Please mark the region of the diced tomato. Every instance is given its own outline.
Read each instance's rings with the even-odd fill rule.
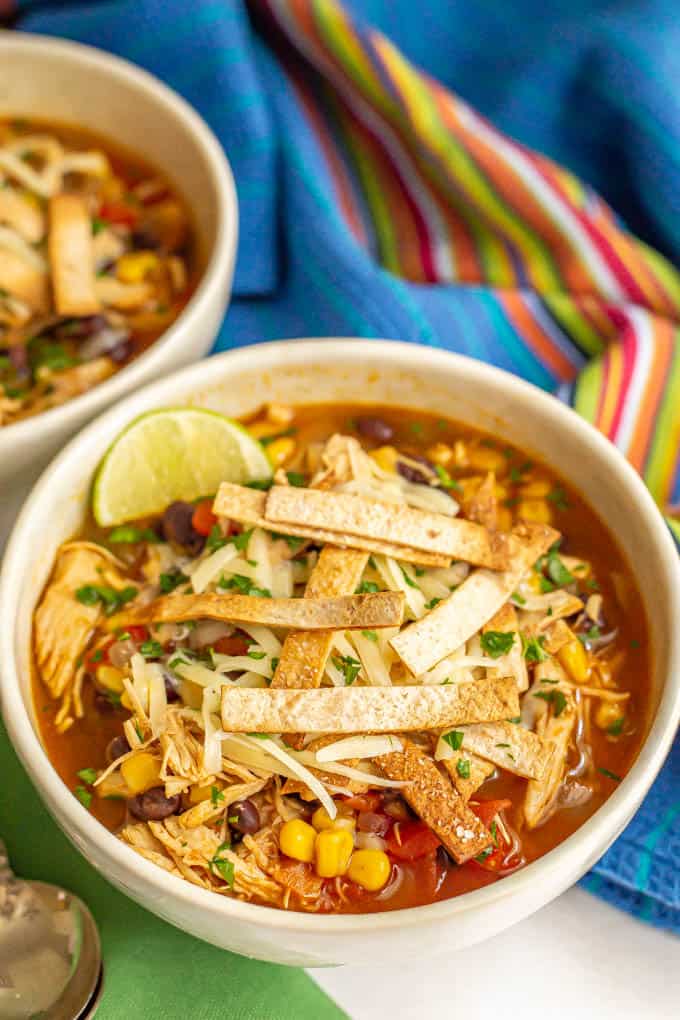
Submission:
[[[147,627],[140,625],[127,626],[126,630],[132,640],[137,643],[143,643],[149,639],[149,631]]]
[[[192,520],[193,529],[201,535],[208,536],[214,526],[217,522],[217,518],[212,509],[212,499],[206,499],[197,504],[193,513]]]
[[[232,656],[246,655],[249,647],[252,643],[252,639],[236,635],[230,635],[218,639],[213,646],[216,652],[222,654]]]
[[[382,802],[382,798],[381,794],[373,792],[369,792],[347,798],[342,801],[343,805],[353,810],[361,812],[374,812],[378,810]]]
[[[99,211],[99,218],[100,218],[112,224],[133,227],[137,222],[139,218],[139,211],[135,206],[129,205],[123,202],[104,202]]]
[[[470,801],[469,806],[486,827],[490,826],[495,816],[501,811],[512,806],[512,801],[508,799],[496,799],[484,801]]]
[[[404,822],[399,822],[395,824],[387,838],[387,847],[392,856],[402,860],[413,860],[435,852],[440,845],[440,841],[428,826],[420,821]]]

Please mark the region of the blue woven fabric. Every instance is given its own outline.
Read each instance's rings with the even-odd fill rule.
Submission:
[[[550,390],[556,382],[514,331],[493,294],[481,288],[413,285],[389,275],[358,247],[341,217],[318,145],[276,60],[251,28],[241,0],[111,0],[99,3],[20,3],[19,28],[69,37],[114,51],[148,68],[190,100],[214,128],[232,162],[238,189],[241,229],[233,302],[216,344],[217,351],[279,337],[326,335],[384,336],[443,347],[489,361]],[[574,0],[568,5],[550,5],[534,0],[458,2],[444,0],[425,6],[406,0],[347,0],[347,8],[382,29],[409,57],[491,119],[497,127],[573,169],[611,203],[633,231],[677,261],[680,251],[680,28],[676,0]],[[584,882],[585,887],[638,917],[680,933],[680,807],[669,809],[680,786],[680,745],[676,747],[639,814]],[[583,357],[571,346],[572,361],[579,367]]]

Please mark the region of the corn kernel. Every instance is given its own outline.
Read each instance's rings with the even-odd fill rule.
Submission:
[[[509,494],[507,487],[503,484],[495,482],[494,487],[494,493],[495,497],[499,500],[503,500],[507,498]]]
[[[503,453],[497,450],[484,446],[480,446],[469,450],[467,459],[468,465],[475,470],[486,472],[492,471],[498,474],[503,474],[507,467],[507,460]]]
[[[337,805],[338,809],[338,813],[333,821],[324,806],[320,806],[314,813],[311,820],[314,828],[318,831],[334,828],[342,828],[351,831],[355,828],[356,822],[354,814],[347,809],[343,809],[342,805]]]
[[[522,498],[531,500],[536,499],[545,499],[552,488],[551,483],[544,479],[534,479],[523,484],[519,489],[519,493]]]
[[[147,752],[141,752],[124,761],[119,768],[127,787],[135,794],[142,793],[159,784],[160,778],[160,762],[151,754]]]
[[[620,704],[613,702],[601,700],[595,714],[595,723],[600,729],[605,730],[622,719],[623,713]]]
[[[459,440],[454,443],[453,452],[453,458],[455,466],[459,468],[465,468],[469,466],[468,451],[467,445],[463,440]]]
[[[212,791],[215,786],[213,783],[208,785],[200,786],[192,786],[192,787],[189,793],[189,802],[194,805],[211,799]]]
[[[123,681],[124,675],[121,671],[114,667],[109,665],[104,664],[97,667],[96,672],[96,680],[98,685],[109,691],[120,694],[124,691],[124,685]]]
[[[332,828],[323,830],[317,834],[314,847],[315,869],[318,876],[324,878],[333,878],[344,874],[347,870],[354,847],[354,842],[351,833],[343,829]]]
[[[382,850],[368,849],[355,851],[349,864],[348,876],[352,881],[368,891],[379,891],[387,882],[391,873],[391,864],[388,856]]]
[[[297,860],[308,863],[314,859],[314,852],[316,832],[313,827],[300,819],[294,819],[284,823],[280,831],[279,843],[281,851],[286,855]]]
[[[150,271],[156,268],[159,264],[158,256],[154,252],[148,251],[140,251],[124,254],[119,258],[116,267],[116,277],[122,282],[130,284],[139,283],[143,281]]]
[[[391,472],[396,472],[397,452],[394,447],[388,445],[372,450],[369,454],[372,458],[384,471]]]
[[[121,705],[127,710],[131,712],[133,711],[133,707],[127,691],[124,691],[120,698]]]
[[[575,683],[581,684],[586,682],[590,675],[591,669],[587,653],[582,643],[575,637],[557,651],[557,657],[560,663]]]
[[[456,491],[456,496],[460,495],[460,500],[464,502],[472,498],[480,487],[485,478],[479,475],[472,475],[465,477],[456,479],[460,489]]]
[[[497,527],[499,531],[508,532],[511,530],[513,522],[512,518],[512,514],[509,508],[505,507],[499,507],[497,513]]]
[[[266,412],[266,416],[268,421],[278,426],[287,426],[291,424],[295,415],[294,409],[287,405],[272,402],[267,405]]]
[[[433,463],[446,466],[451,462],[454,454],[452,448],[443,442],[437,442],[426,450],[426,457]]]
[[[247,430],[252,437],[258,439],[263,439],[273,437],[281,432],[281,426],[267,421],[256,421],[247,425]]]
[[[277,468],[290,458],[295,451],[297,445],[294,439],[290,437],[281,437],[268,444],[266,448],[267,457],[273,468]]]
[[[518,503],[517,510],[517,516],[523,520],[528,522],[540,524],[550,524],[552,521],[552,512],[550,507],[545,500],[522,500]]]

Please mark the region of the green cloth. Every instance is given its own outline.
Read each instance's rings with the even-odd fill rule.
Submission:
[[[302,970],[261,963],[217,949],[182,932],[149,913],[108,884],[70,844],[47,813],[13,751],[4,728],[0,722],[0,774],[3,780],[0,798],[0,835],[5,840],[14,871],[20,876],[52,882],[75,892],[90,908],[98,924],[102,938],[105,973],[105,992],[96,1020],[154,1020],[183,1017],[200,1020],[338,1020],[345,1015]]]

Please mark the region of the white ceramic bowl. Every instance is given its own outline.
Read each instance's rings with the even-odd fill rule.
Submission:
[[[51,813],[86,858],[117,886],[152,911],[186,931],[236,952],[282,963],[312,966],[354,962],[377,963],[454,950],[493,935],[550,901],[574,882],[597,860],[633,815],[663,762],[680,718],[680,578],[677,555],[662,519],[640,479],[609,442],[567,408],[534,387],[484,364],[425,347],[391,342],[330,339],[266,344],[220,355],[141,391],[85,429],[53,462],[32,492],[11,536],[0,581],[0,693],[4,718],[15,748]],[[31,614],[51,568],[57,546],[77,530],[84,514],[93,473],[111,438],[137,415],[152,408],[189,403],[237,416],[253,410],[268,399],[285,402],[354,401],[359,394],[366,403],[386,403],[427,409],[491,431],[550,462],[579,489],[613,530],[629,559],[650,618],[653,653],[653,709],[649,732],[635,766],[602,808],[563,844],[520,872],[486,888],[428,906],[364,916],[321,916],[289,913],[223,898],[168,875],[121,843],[79,804],[52,768],[37,737],[29,683]]]
[[[146,352],[108,380],[68,403],[26,420],[0,428],[0,484],[17,472],[42,465],[77,429],[109,405],[135,389],[203,356],[210,348],[223,317],[230,293],[238,230],[238,216],[235,189],[230,167],[219,143],[203,120],[184,100],[152,76],[129,63],[89,47],[45,37],[0,31],[0,117],[15,116],[83,127],[124,146],[164,172],[191,209],[197,234],[197,255],[203,270],[199,286],[180,316]]]

